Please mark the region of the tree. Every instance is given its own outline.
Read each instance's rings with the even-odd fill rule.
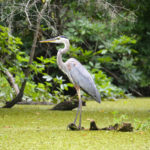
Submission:
[[[45,2],[45,5],[44,3],[43,7],[37,17],[37,21],[36,30],[34,37],[32,46],[31,50],[30,57],[28,65],[31,65],[32,63],[33,58],[34,56],[36,45],[39,32],[41,19],[44,12],[47,6],[47,2]],[[24,91],[28,76],[29,76],[30,72],[30,68],[28,67],[25,71],[25,78],[22,84],[19,94],[11,101],[7,103],[6,104],[3,108],[10,108],[16,104],[17,102],[21,101],[21,100],[23,96]]]
[[[25,43],[20,47],[24,54],[17,54],[26,56],[29,55],[31,47],[34,49],[36,44],[36,53],[34,57],[34,62],[32,63],[31,59],[34,55],[30,54],[29,64],[24,61],[24,66],[20,67],[23,71],[31,73],[33,85],[29,84],[33,87],[39,85],[41,92],[51,94],[56,101],[59,99],[64,98],[64,93],[74,95],[73,89],[69,87],[69,92],[63,91],[63,90],[68,88],[68,80],[59,70],[55,62],[56,54],[57,53],[55,45],[41,45],[34,41],[37,41],[62,34],[67,36],[71,41],[72,45],[68,54],[63,58],[66,59],[69,57],[76,57],[81,63],[85,65],[95,78],[98,87],[101,93],[103,98],[111,99],[115,99],[119,97],[124,97],[126,93],[131,92],[136,95],[140,96],[147,90],[142,90],[149,86],[149,60],[147,57],[149,54],[148,47],[149,43],[147,39],[149,35],[149,21],[146,14],[149,12],[149,6],[147,1],[143,1],[144,3],[137,1],[134,3],[127,1],[115,1],[111,0],[93,1],[89,0],[85,1],[74,1],[76,0],[68,1],[56,0],[49,1],[29,0],[21,1],[15,0],[11,0],[0,2],[1,10],[0,14],[2,18],[0,22],[3,26],[7,26],[12,30],[8,31],[13,35],[19,37]],[[37,19],[40,18],[40,23],[37,36],[36,34],[37,26]],[[44,11],[43,15],[40,14],[46,2],[47,6]],[[29,65],[32,72],[29,71]],[[39,69],[35,67],[39,65]],[[15,56],[13,56],[15,61]]]

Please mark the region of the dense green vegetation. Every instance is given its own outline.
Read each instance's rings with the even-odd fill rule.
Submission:
[[[34,1],[26,0],[5,0],[7,1],[1,0],[0,3],[0,18],[0,77],[1,75],[0,84],[0,101],[3,102],[12,100],[16,95],[15,91],[7,80],[9,80],[7,73],[11,73],[14,78],[16,84],[20,87],[24,80],[28,77],[23,99],[44,101],[47,100],[56,102],[62,100],[74,95],[75,91],[65,75],[58,69],[56,62],[56,57],[57,49],[61,46],[51,45],[41,45],[38,41],[59,35],[65,35],[70,39],[71,45],[70,52],[64,56],[64,60],[70,57],[75,57],[86,67],[93,76],[103,99],[114,100],[118,98],[125,98],[129,94],[140,96],[149,96],[150,78],[149,80],[150,70],[149,64],[150,60],[149,55],[150,51],[149,44],[150,35],[149,6],[150,8],[149,1],[144,0],[140,2],[137,0],[132,1],[94,0],[77,1],[49,0],[44,1],[32,0]],[[28,64],[30,51],[34,47],[37,49],[32,64]],[[25,71],[30,68],[31,74],[27,77]],[[37,42],[33,41],[36,35]],[[37,28],[37,24],[40,24],[39,28]],[[39,15],[42,11],[42,16]]]
[[[124,99],[130,96],[150,96],[150,28],[150,21],[149,17],[150,11],[150,1],[144,0],[121,1],[117,0],[16,0],[0,0],[0,107],[7,108],[15,107],[12,109],[0,109],[0,149],[4,150],[35,149],[81,150],[85,149],[106,150],[126,150],[148,150],[150,146],[150,99],[146,98]],[[58,68],[56,61],[57,50],[64,45],[40,44],[39,41],[53,37],[63,35],[69,38],[71,44],[69,52],[62,57],[64,61],[71,57],[78,59],[87,69],[94,79],[103,101],[100,105],[92,101],[87,101],[87,106],[83,108],[82,124],[85,128],[89,128],[90,119],[94,119],[100,128],[115,124],[115,123],[130,122],[135,130],[131,133],[127,132],[103,131],[66,131],[67,125],[72,122],[77,110],[69,111],[50,111],[51,106],[15,105],[20,100],[31,101],[52,102],[56,103],[66,100],[76,99],[76,92],[69,80]],[[92,100],[86,93],[80,93],[83,95],[82,100]]]
[[[150,99],[140,99],[120,100],[116,102],[106,101],[99,105],[95,102],[89,101],[86,107],[83,107],[83,117],[82,124],[85,128],[89,128],[90,119],[94,119],[99,127],[103,127],[108,126],[121,121],[127,122],[131,122],[134,128],[134,132],[127,132],[101,131],[67,131],[66,128],[69,123],[73,121],[76,111],[52,111],[48,110],[50,106],[22,106],[17,105],[12,109],[0,109],[0,148],[4,150],[16,150],[23,149],[21,150],[30,149],[44,150],[53,149],[57,150],[61,149],[64,150],[68,149],[73,150],[79,149],[78,150],[86,149],[91,150],[91,149],[100,150],[116,150],[120,149],[125,150],[145,150],[149,149],[150,145],[150,106]]]

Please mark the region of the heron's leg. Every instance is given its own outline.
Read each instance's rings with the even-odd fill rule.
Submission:
[[[80,87],[77,92],[78,93],[79,101],[79,109],[80,113],[79,124],[79,129],[81,129],[81,123],[82,111],[82,102],[80,92]]]
[[[79,86],[75,86],[79,100],[79,103],[76,115],[74,122],[75,125],[76,123],[76,122],[78,115],[78,114],[80,110],[80,114],[79,125],[79,129],[81,126],[81,117],[82,103],[80,93],[80,87]]]
[[[77,118],[79,111],[79,105],[77,111],[76,116],[74,122],[75,125],[76,123]]]

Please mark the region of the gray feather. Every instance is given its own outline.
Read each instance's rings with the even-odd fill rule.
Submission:
[[[100,94],[97,89],[95,84],[90,74],[80,62],[73,58],[71,58],[64,64],[69,67],[67,68],[69,75],[68,73],[69,78],[73,84],[80,86],[80,88],[91,96],[97,101],[99,102],[101,101]]]

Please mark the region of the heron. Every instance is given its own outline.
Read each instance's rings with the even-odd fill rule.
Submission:
[[[78,128],[80,131],[81,127],[82,105],[81,95],[80,91],[82,90],[84,91],[92,97],[99,103],[101,102],[101,97],[99,92],[96,87],[96,86],[92,77],[85,67],[77,60],[74,58],[70,58],[65,62],[63,62],[62,57],[62,55],[68,52],[70,47],[70,43],[68,38],[64,36],[57,36],[57,37],[41,41],[39,42],[42,43],[60,43],[64,44],[64,48],[60,49],[57,53],[57,63],[60,70],[62,70],[63,73],[67,75],[69,79],[73,84],[76,90],[78,96],[79,102],[78,108],[76,114],[73,124],[76,125],[76,121],[79,113],[79,124]]]

